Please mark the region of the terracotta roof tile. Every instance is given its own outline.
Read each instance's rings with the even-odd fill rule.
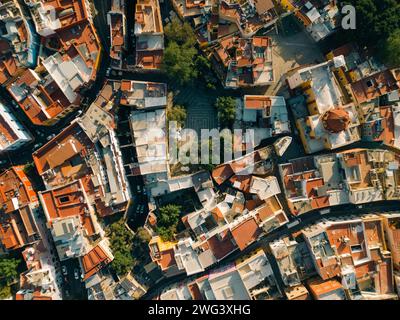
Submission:
[[[244,250],[246,247],[257,239],[261,233],[261,229],[258,226],[254,218],[251,218],[240,224],[231,231],[234,238],[240,250]]]

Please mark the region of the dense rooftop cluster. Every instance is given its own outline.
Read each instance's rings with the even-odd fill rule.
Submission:
[[[354,149],[336,153],[295,159],[288,163],[279,165],[280,172],[290,210],[295,216],[313,210],[347,203],[362,204],[385,200],[393,200],[399,198],[398,163],[398,154],[390,151],[371,149]]]
[[[0,220],[0,257],[15,269],[14,257],[21,257],[22,265],[14,277],[0,277],[0,289],[13,286],[12,297],[18,300],[57,300],[61,299],[130,300],[142,298],[188,300],[266,300],[277,299],[398,300],[400,280],[400,210],[400,71],[352,43],[330,47],[323,60],[293,64],[283,71],[274,65],[286,52],[276,51],[278,22],[290,14],[309,41],[321,42],[337,32],[340,14],[336,1],[208,0],[172,0],[174,11],[167,12],[158,0],[137,0],[132,13],[127,0],[112,0],[102,14],[107,26],[93,25],[94,4],[84,0],[7,0],[0,4]],[[177,106],[177,97],[195,95],[195,87],[179,87],[177,79],[162,81],[164,50],[164,28],[176,15],[187,23],[182,28],[193,28],[197,43],[186,42],[181,47],[198,53],[205,68],[220,79],[223,87],[211,89],[217,110],[219,129],[232,129],[231,141],[225,136],[200,142],[198,147],[212,149],[212,160],[231,150],[235,157],[207,164],[171,162],[194,152],[186,150],[192,122],[209,123],[202,118],[171,125],[174,107],[185,115],[197,112],[191,105]],[[223,122],[220,115],[231,112],[231,121]],[[223,148],[215,148],[215,140],[223,140]],[[98,37],[98,33],[108,32],[109,37]],[[41,130],[51,133],[47,138]]]
[[[84,0],[66,1],[41,1],[27,1],[25,9],[29,9],[33,31],[36,30],[36,36],[40,39],[36,42],[31,42],[29,50],[33,51],[36,55],[33,65],[21,69],[18,77],[7,85],[8,91],[32,122],[37,125],[52,125],[69,113],[78,108],[82,99],[80,91],[91,84],[95,79],[99,63],[101,47],[94,27],[93,27],[91,15]],[[39,55],[39,41],[49,54],[43,53]]]

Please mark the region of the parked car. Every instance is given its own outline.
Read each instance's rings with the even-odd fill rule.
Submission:
[[[61,269],[62,270],[62,274],[65,275],[69,274],[67,273],[67,269],[65,265],[63,265]]]
[[[46,139],[48,141],[49,141],[55,137],[56,135],[57,134],[53,134],[49,135]]]
[[[322,215],[330,213],[330,208],[325,208],[327,209],[320,210],[320,214]]]
[[[289,229],[299,224],[300,222],[300,220],[298,219],[293,220],[295,221],[290,222],[287,224],[286,225],[287,228]]]
[[[144,212],[145,210],[145,205],[141,205],[140,210],[140,211],[141,216]]]
[[[39,144],[35,144],[33,148],[36,149],[40,148],[42,145],[42,143],[37,143]]]

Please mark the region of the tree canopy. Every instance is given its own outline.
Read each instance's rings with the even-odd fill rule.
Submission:
[[[355,41],[362,47],[366,46],[371,49],[377,49],[384,48],[384,50],[379,50],[379,54],[383,52],[382,57],[387,63],[398,65],[398,59],[396,59],[400,54],[400,48],[398,44],[398,34],[400,27],[400,2],[397,0],[341,0],[341,4],[349,4],[354,6],[356,11],[356,29],[347,31],[346,35],[349,35],[350,39]]]
[[[165,26],[164,32],[168,41],[174,42],[181,46],[188,46],[186,47],[194,46],[196,42],[196,38],[194,33],[190,24],[186,22],[182,23],[178,18],[173,18],[170,23]]]
[[[187,117],[186,109],[182,106],[178,105],[174,105],[167,113],[168,119],[170,121],[176,121],[180,127],[183,127]]]
[[[148,244],[148,243],[151,239],[151,236],[149,232],[143,227],[139,227],[136,232],[135,236],[135,240],[141,243]]]
[[[18,277],[18,267],[21,262],[22,261],[14,258],[10,258],[4,257],[0,259],[0,280],[1,280],[7,284],[9,283]]]
[[[218,118],[221,124],[227,126],[231,126],[235,120],[236,116],[236,102],[235,98],[231,97],[218,97],[216,101],[215,106],[218,112]]]
[[[370,45],[374,46],[386,40],[392,33],[396,29],[400,28],[400,3],[396,0],[341,0],[341,3],[353,5],[356,10],[356,17],[357,25],[356,29],[351,32],[354,38],[362,45]]]
[[[191,27],[187,22],[181,23],[180,19],[174,18],[165,28],[165,33],[167,41],[167,46],[164,53],[162,68],[170,78],[178,81],[182,85],[187,84],[197,77],[198,73],[195,67],[195,57],[197,53],[197,49],[195,48],[196,38]]]
[[[31,162],[30,162],[25,165],[23,170],[26,175],[28,175],[32,174],[32,173],[35,169],[35,165],[33,161]]]
[[[215,90],[218,81],[215,76],[212,70],[211,63],[204,55],[198,55],[195,60],[195,66],[198,73],[198,77],[201,77],[203,82],[206,84],[206,88],[210,89]]]
[[[400,65],[400,29],[399,29],[392,33],[386,41],[385,46],[385,50],[384,54],[386,60],[389,65],[395,67],[399,67]]]
[[[0,300],[6,299],[12,296],[11,287],[6,285],[2,285],[0,282]]]
[[[177,227],[179,222],[179,219],[181,208],[179,205],[169,204],[160,208],[158,217],[157,218],[157,232],[164,241],[170,241],[174,239],[174,236],[177,231]]]
[[[118,275],[124,275],[130,271],[133,266],[135,261],[132,255],[132,244],[134,237],[133,235],[126,227],[122,219],[110,225],[107,229],[107,234],[110,240],[110,244],[114,255],[114,259],[112,262],[112,268],[116,271]]]
[[[197,50],[193,47],[180,46],[175,41],[170,41],[165,50],[162,64],[162,68],[166,73],[169,78],[176,80],[182,85],[187,84],[197,77],[197,72],[194,66],[194,57],[197,53]]]

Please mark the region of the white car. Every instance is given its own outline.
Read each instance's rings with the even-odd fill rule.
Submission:
[[[327,209],[320,210],[320,214],[322,215],[330,213],[330,209],[329,208],[325,208]]]
[[[297,219],[287,224],[286,225],[287,228],[289,229],[299,224],[301,222]]]
[[[61,269],[62,270],[62,274],[65,275],[67,275],[67,270],[66,266],[63,265]]]
[[[56,135],[57,134],[53,134],[49,135],[46,139],[48,141],[49,141],[55,137]]]
[[[74,275],[76,281],[77,280],[79,279],[79,272],[76,268],[74,271]]]

